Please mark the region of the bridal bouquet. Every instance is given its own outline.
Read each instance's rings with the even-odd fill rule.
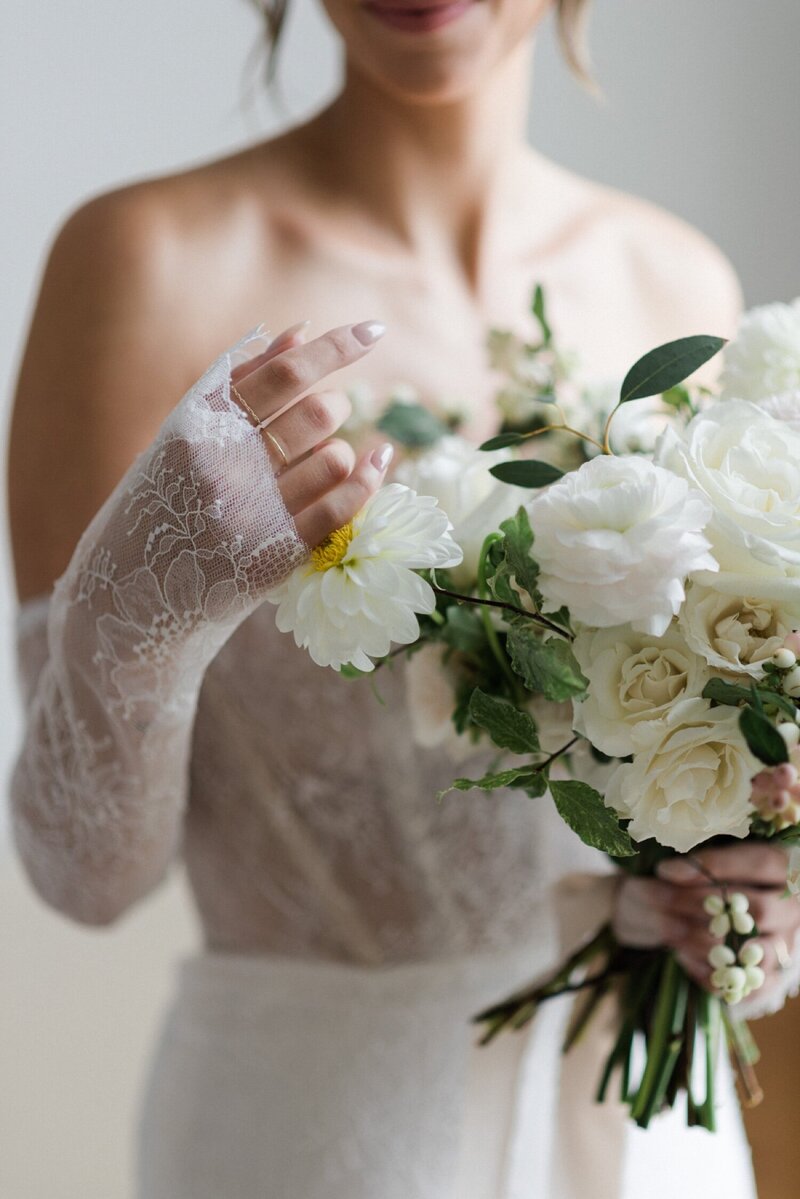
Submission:
[[[377,423],[408,450],[395,475],[350,525],[331,536],[273,595],[279,624],[320,663],[352,674],[366,673],[401,652],[420,696],[419,740],[458,757],[490,744],[497,758],[482,777],[454,779],[455,790],[514,788],[543,803],[549,795],[563,819],[585,843],[609,854],[622,870],[648,875],[668,856],[748,837],[800,848],[800,302],[755,309],[744,318],[735,343],[702,334],[658,346],[632,365],[615,397],[579,386],[573,377],[574,362],[554,345],[540,287],[532,305],[540,334],[531,343],[496,330],[488,342],[493,364],[502,374],[500,433],[477,449],[458,436],[458,414],[435,414],[405,396],[395,400]],[[550,996],[579,992],[565,1047],[570,1048],[607,994],[618,996],[618,1037],[599,1080],[598,1099],[604,1099],[615,1076],[632,1118],[641,1126],[685,1093],[689,1123],[713,1129],[716,1044],[725,1034],[748,1096],[756,1098],[755,1045],[736,1007],[764,983],[761,948],[746,896],[707,877],[712,993],[690,980],[668,949],[641,950],[620,945],[608,924],[547,979],[480,1015],[487,1041],[506,1028],[520,1028]],[[724,346],[724,369],[716,392],[685,382]],[[433,694],[445,696],[445,721],[423,710]]]

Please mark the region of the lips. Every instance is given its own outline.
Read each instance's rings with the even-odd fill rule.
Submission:
[[[452,0],[423,4],[410,4],[384,3],[384,0],[365,0],[363,7],[375,18],[391,28],[413,33],[424,33],[436,30],[456,20],[472,7],[474,0]]]

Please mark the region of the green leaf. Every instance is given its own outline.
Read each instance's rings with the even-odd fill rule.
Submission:
[[[479,446],[480,451],[492,451],[523,443],[526,439],[520,432],[507,432],[495,436],[486,441]]]
[[[693,407],[689,391],[683,385],[678,385],[668,388],[662,395],[662,400],[664,404],[678,412],[683,411],[692,411]]]
[[[532,774],[530,783],[522,782],[522,788],[530,798],[538,798],[545,794],[548,788],[548,774],[546,769],[540,769]]]
[[[463,653],[477,657],[481,655],[486,646],[486,633],[479,614],[474,607],[460,604],[451,604],[446,610],[446,622],[440,631],[439,636],[446,644]]]
[[[411,448],[419,448],[431,445],[450,432],[448,426],[431,412],[419,404],[393,401],[377,422],[377,428],[401,444]]]
[[[716,677],[709,680],[702,691],[702,696],[718,704],[737,706],[743,701],[751,705],[753,698],[753,690]],[[792,701],[784,695],[766,688],[754,688],[757,701],[762,705],[773,706],[793,720],[796,710]]]
[[[637,851],[628,833],[620,827],[617,816],[606,806],[601,795],[590,786],[577,780],[563,781],[550,780],[550,789],[557,809],[563,820],[581,839],[585,844],[617,857],[633,856]]]
[[[471,717],[479,726],[487,731],[496,745],[518,754],[537,753],[540,749],[536,724],[528,713],[519,710],[509,701],[486,694],[479,688],[475,688],[471,696],[469,708]]]
[[[516,486],[528,488],[537,488],[548,485],[564,476],[563,471],[549,463],[541,461],[528,459],[501,463],[490,468],[490,473],[499,480]]]
[[[519,587],[523,588],[532,597],[537,595],[539,566],[530,554],[535,539],[526,510],[521,506],[514,517],[509,518],[501,523],[500,529],[503,534],[502,546],[506,562]]]
[[[759,760],[769,766],[777,765],[789,760],[788,750],[783,738],[770,721],[751,707],[743,708],[739,720],[739,726],[750,750]]]
[[[647,353],[632,366],[623,380],[620,395],[620,403],[664,393],[679,384],[718,352],[726,343],[726,339],[707,335],[695,335],[666,343]]]
[[[515,618],[508,631],[507,646],[513,668],[522,677],[528,689],[544,694],[547,698],[556,702],[562,702],[585,693],[589,681],[583,676],[568,641],[554,636],[544,641],[523,618]]]
[[[544,345],[549,346],[552,341],[552,331],[546,318],[544,293],[541,285],[537,283],[534,293],[531,306],[532,313],[539,323],[542,333]]]
[[[477,788],[486,791],[518,785],[526,786],[532,784],[535,768],[530,766],[525,766],[485,775],[480,779],[456,778],[450,786],[437,793],[437,798],[440,799],[453,790],[465,791]],[[520,782],[527,779],[525,783]]]

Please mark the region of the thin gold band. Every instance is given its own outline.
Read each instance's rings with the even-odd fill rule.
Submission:
[[[270,442],[282,460],[284,467],[289,466],[289,460],[285,450],[279,441],[265,426],[269,418],[262,420],[254,411],[240,393],[233,382],[231,380],[230,388],[247,414],[251,417],[256,430],[261,432]]]
[[[283,447],[275,436],[267,429],[259,426],[262,433],[271,443],[279,454],[285,467],[289,465],[288,457]]]

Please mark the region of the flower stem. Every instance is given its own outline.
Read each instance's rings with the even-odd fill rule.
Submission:
[[[465,595],[439,586],[432,583],[431,586],[435,593],[455,599],[462,602],[492,608],[502,609],[527,618],[567,640],[571,640],[570,635],[560,626],[549,620],[537,611],[530,611],[505,602]]]

